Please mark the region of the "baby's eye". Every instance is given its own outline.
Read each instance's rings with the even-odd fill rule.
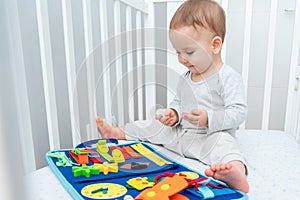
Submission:
[[[176,54],[178,55],[182,54],[178,51],[176,51]]]
[[[186,54],[190,55],[194,53],[193,51],[187,51]]]

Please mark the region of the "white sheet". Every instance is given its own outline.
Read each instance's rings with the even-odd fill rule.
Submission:
[[[245,131],[241,131],[237,136],[241,148],[248,162],[249,170],[248,180],[250,184],[250,188],[249,199],[273,199],[299,199],[300,195],[300,153],[299,144],[289,135],[280,131],[264,131],[249,130]]]
[[[292,137],[280,131],[266,131],[248,130],[246,131],[240,131],[237,135],[238,141],[248,163],[249,171],[248,179],[250,186],[250,191],[248,194],[250,200],[255,199],[259,200],[276,199],[299,199],[300,195],[300,151],[299,146]],[[60,184],[48,166],[30,174],[25,177],[25,188],[28,193],[28,199],[33,200],[37,199],[42,200],[64,199],[65,200],[72,199],[68,193]],[[208,167],[195,160],[184,158],[159,146],[155,146],[164,154],[188,166],[192,169],[202,172]]]

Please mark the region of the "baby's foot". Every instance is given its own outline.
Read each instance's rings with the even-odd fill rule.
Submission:
[[[119,128],[117,127],[113,127],[104,122],[102,118],[98,117],[96,117],[96,121],[98,129],[103,139],[104,138],[114,138],[122,140],[122,139],[126,139],[125,136],[124,132]]]
[[[225,183],[230,187],[241,191],[245,193],[249,192],[249,187],[248,183],[246,179],[246,175],[240,171],[242,171],[242,170],[237,168],[240,167],[229,163],[225,163],[227,164],[221,164],[213,165],[208,169],[205,170],[206,177],[207,176],[212,177]]]

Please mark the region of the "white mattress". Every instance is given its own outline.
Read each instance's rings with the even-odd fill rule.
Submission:
[[[249,199],[273,199],[300,199],[300,153],[299,144],[289,135],[280,131],[262,131],[248,130],[246,131],[241,131],[237,137],[241,148],[246,158],[249,168],[249,173],[248,180],[250,184],[250,188]]]
[[[248,179],[250,184],[250,191],[248,194],[250,200],[255,199],[259,200],[276,199],[299,199],[300,195],[300,151],[299,146],[295,140],[290,136],[280,131],[266,131],[249,130],[245,131],[240,131],[237,135],[238,141],[248,163],[249,171]],[[30,174],[25,176],[25,188],[28,192],[28,199],[32,200],[37,199],[44,200],[63,199],[65,200],[72,199],[67,192],[60,184],[48,166]],[[198,171],[202,172],[208,167],[195,160],[180,157],[176,154],[156,145],[156,148],[160,149],[162,153]]]

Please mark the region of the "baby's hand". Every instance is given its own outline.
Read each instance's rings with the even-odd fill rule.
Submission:
[[[172,126],[176,123],[178,122],[178,118],[177,113],[175,110],[168,108],[166,108],[164,113],[161,113],[161,111],[158,111],[156,117],[156,119],[160,121],[162,123],[167,126]]]
[[[190,123],[194,125],[195,126],[201,127],[204,126],[208,127],[208,114],[206,110],[200,109],[193,109],[190,113],[184,112],[182,112],[182,118],[186,120]]]

